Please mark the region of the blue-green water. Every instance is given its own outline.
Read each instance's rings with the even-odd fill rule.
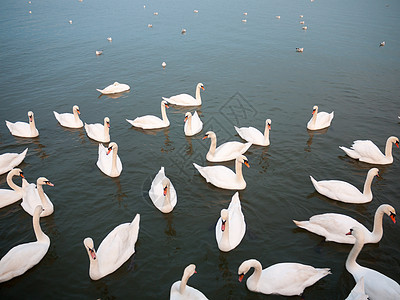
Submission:
[[[318,179],[342,179],[362,188],[369,165],[353,161],[339,149],[339,145],[350,146],[355,139],[372,139],[382,150],[388,136],[399,136],[400,94],[400,41],[399,37],[400,5],[398,1],[343,1],[235,1],[106,1],[102,0],[46,1],[32,0],[31,4],[26,1],[5,1],[0,11],[0,94],[0,153],[19,152],[29,146],[28,155],[21,166],[29,183],[44,175],[56,185],[44,189],[56,207],[54,214],[41,220],[42,228],[51,238],[51,246],[43,260],[26,274],[0,285],[0,298],[153,299],[168,298],[171,284],[180,279],[184,268],[191,263],[196,264],[198,273],[190,278],[188,284],[200,290],[210,299],[282,299],[282,296],[267,296],[251,292],[237,280],[237,269],[241,262],[254,257],[266,267],[275,263],[289,261],[330,268],[333,273],[304,291],[307,299],[344,299],[356,283],[343,266],[351,246],[324,242],[322,238],[295,227],[291,219],[304,220],[318,213],[335,212],[352,216],[371,229],[374,212],[380,204],[387,203],[400,210],[399,193],[400,153],[394,146],[394,164],[379,167],[381,176],[372,183],[374,198],[371,203],[360,205],[337,203],[316,193],[309,179],[309,174]],[[219,252],[215,239],[214,227],[222,208],[226,208],[234,192],[215,188],[206,182],[192,166],[192,161],[204,166],[209,140],[202,140],[203,134],[188,138],[183,133],[183,120],[186,109],[172,106],[167,112],[171,125],[168,129],[148,132],[134,129],[124,120],[147,114],[160,115],[160,98],[185,92],[193,95],[197,82],[204,82],[203,103],[198,110],[204,124],[203,132],[214,129],[220,142],[240,139],[232,126],[252,126],[262,129],[268,117],[272,120],[271,145],[266,148],[254,146],[246,154],[252,168],[243,170],[248,187],[239,193],[247,225],[246,236],[236,249],[228,253]],[[101,241],[115,226],[132,220],[136,213],[141,213],[141,225],[135,255],[116,272],[98,281],[91,281],[88,274],[89,261],[82,241],[91,235],[97,248]],[[70,112],[75,103],[80,106],[82,120],[88,123],[101,122],[106,115],[111,119],[111,140],[117,142],[124,170],[118,179],[110,179],[96,167],[98,143],[88,139],[83,129],[69,130],[59,126],[51,111]],[[400,227],[384,217],[384,237],[379,244],[365,246],[358,259],[359,264],[376,269],[400,283]],[[17,203],[0,210],[0,257],[14,246],[34,239],[30,216]],[[162,165],[178,192],[178,203],[172,213],[164,215],[155,208],[147,194],[153,178]],[[33,140],[12,137],[3,121],[27,121],[27,110],[33,110],[40,136]],[[314,104],[322,111],[336,111],[332,126],[324,133],[308,133],[306,128]],[[103,88],[115,81],[129,84],[132,90],[118,98],[100,96],[95,88]],[[1,175],[1,188],[6,188],[5,175]],[[295,47],[304,47],[304,53],[296,53]],[[104,50],[102,56],[95,56],[95,50]],[[309,29],[302,31],[301,19]],[[164,70],[160,65],[164,60],[168,64]],[[380,41],[386,41],[386,46],[379,47]],[[233,168],[233,161],[223,164]]]

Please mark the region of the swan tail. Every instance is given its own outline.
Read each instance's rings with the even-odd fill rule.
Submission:
[[[127,122],[129,123],[133,126],[134,126],[133,122],[135,121],[126,119]]]
[[[243,148],[244,152],[243,150],[242,154],[246,152],[250,147],[252,144],[251,142],[247,142],[246,144],[245,142],[245,147]]]
[[[194,166],[198,171],[206,180],[208,183],[209,181],[204,171],[203,172],[203,167],[198,165],[195,163],[193,163]]]
[[[168,102],[170,102],[170,98],[164,97],[162,97],[162,99]]]
[[[315,188],[316,190],[318,186],[318,181],[316,180],[310,175],[310,178],[312,183]]]
[[[296,226],[301,227],[299,228],[304,228],[305,224],[305,222],[308,222],[306,221],[302,221],[292,220]]]
[[[330,274],[332,274],[331,269],[329,268],[318,268],[316,269],[320,272],[321,276],[320,278],[322,278]]]
[[[343,146],[339,146],[340,149],[344,151],[347,155],[354,159],[359,159],[361,156],[355,151],[351,149],[347,148]]]
[[[139,229],[140,218],[140,214],[138,213],[132,221],[130,225],[130,226],[137,227]]]
[[[103,90],[99,89],[96,89],[97,91],[103,94]]]
[[[10,131],[11,133],[12,129],[12,124],[14,124],[10,122],[6,120],[6,122],[5,120],[6,125]]]

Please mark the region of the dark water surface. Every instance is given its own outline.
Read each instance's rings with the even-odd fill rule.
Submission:
[[[0,93],[0,153],[19,152],[29,146],[28,154],[21,167],[30,183],[44,175],[56,185],[44,189],[56,207],[54,214],[41,220],[42,229],[51,239],[50,249],[42,261],[24,275],[0,285],[0,298],[83,299],[167,299],[172,282],[180,280],[184,268],[191,263],[196,264],[198,273],[189,279],[189,285],[201,290],[209,299],[284,299],[280,296],[255,294],[237,281],[237,268],[243,260],[256,257],[265,267],[278,262],[298,262],[318,267],[330,267],[333,273],[304,291],[305,299],[344,299],[356,283],[343,266],[351,246],[324,242],[323,238],[296,228],[291,219],[304,220],[319,213],[334,212],[350,215],[371,229],[375,211],[380,204],[389,203],[400,211],[400,152],[394,147],[394,164],[379,167],[381,176],[372,182],[374,198],[371,203],[359,205],[338,203],[316,193],[309,179],[309,174],[318,179],[342,179],[362,188],[369,165],[352,160],[339,149],[339,145],[350,146],[355,139],[371,139],[383,150],[388,136],[399,136],[400,92],[400,2],[393,0],[275,1],[110,1],[100,0],[66,1],[32,0],[31,4],[26,1],[5,1],[0,11]],[[263,130],[267,117],[272,120],[271,145],[267,147],[252,146],[247,153],[251,168],[243,170],[248,187],[239,193],[248,230],[241,244],[229,253],[220,253],[215,240],[214,227],[222,208],[227,207],[235,191],[222,190],[207,184],[192,166],[192,161],[204,166],[209,141],[200,139],[207,130],[215,130],[219,142],[240,140],[232,126],[253,126]],[[132,220],[137,212],[141,214],[140,232],[135,255],[114,273],[98,281],[92,281],[88,275],[89,262],[83,243],[85,237],[92,236],[96,249],[102,240],[115,226]],[[107,177],[96,167],[98,143],[88,139],[83,129],[70,130],[60,127],[51,111],[70,112],[75,104],[80,106],[82,120],[88,123],[101,122],[106,115],[111,119],[111,140],[118,143],[123,172],[117,180]],[[203,132],[193,137],[185,137],[183,131],[185,109],[172,106],[167,112],[172,126],[166,129],[147,132],[133,128],[124,120],[147,114],[160,115],[160,98],[184,92],[193,95],[197,82],[204,82],[203,104],[198,110],[204,124]],[[400,227],[384,216],[384,235],[379,244],[365,246],[357,261],[362,265],[373,268],[400,282]],[[34,240],[30,216],[16,203],[0,210],[0,257],[15,245]],[[154,207],[148,195],[152,179],[163,165],[178,194],[178,203],[172,213],[164,215]],[[32,140],[12,137],[3,121],[27,121],[27,110],[34,112],[40,136]],[[331,126],[326,132],[310,133],[305,129],[314,105],[319,105],[321,111],[336,112]],[[115,81],[130,84],[131,92],[116,97],[99,96],[95,88],[103,88]],[[1,175],[0,188],[6,188],[5,175]],[[300,14],[309,30],[301,30]],[[304,47],[304,53],[295,53],[295,47]],[[95,56],[95,50],[105,50],[102,56]],[[164,61],[168,64],[164,71],[160,65]],[[233,161],[223,164],[233,168]],[[387,46],[378,47],[384,39]]]

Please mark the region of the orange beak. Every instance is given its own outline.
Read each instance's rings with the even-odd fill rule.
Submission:
[[[352,233],[350,230],[349,232],[344,235],[351,235]]]
[[[46,184],[50,186],[54,186],[54,184],[49,181],[47,181]]]
[[[79,110],[77,110],[77,113],[80,115],[81,114]]]
[[[168,104],[164,104],[166,108],[169,108]]]
[[[20,177],[25,178],[23,174],[23,172],[21,172],[20,175]]]
[[[238,281],[239,279],[239,282],[242,282],[244,275],[245,274],[240,274],[239,277]]]
[[[271,130],[271,126],[272,125],[268,124],[268,129]]]
[[[201,88],[204,92],[205,89],[204,86],[201,86]]]
[[[106,154],[107,155],[111,152],[112,148],[111,146],[109,149],[108,147],[108,150]]]
[[[166,196],[167,192],[167,186],[166,186],[163,191],[163,195]]]
[[[396,215],[392,213],[390,216],[390,217],[394,224],[395,222],[396,224],[396,218],[395,220]]]
[[[108,121],[107,124],[108,128],[110,128],[110,123]]]
[[[399,148],[399,142],[398,141],[395,143],[398,148]]]
[[[312,112],[313,115],[316,111],[315,108]]]
[[[250,167],[250,166],[248,162],[249,161],[244,161],[244,163],[249,169]]]
[[[208,135],[206,135],[201,139],[205,140],[204,139],[208,138]]]
[[[94,250],[90,248],[89,247],[89,251],[92,258],[93,259],[95,260],[96,259],[96,255]]]
[[[185,116],[184,121],[185,123],[187,121],[188,117],[189,116]]]

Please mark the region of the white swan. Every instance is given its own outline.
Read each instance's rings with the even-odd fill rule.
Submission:
[[[355,286],[352,290],[348,296],[345,300],[369,300],[368,295],[365,294],[364,281],[364,277],[360,277],[362,278],[357,282]]]
[[[222,162],[236,159],[237,156],[243,154],[248,150],[252,143],[242,143],[237,141],[233,141],[224,143],[217,147],[216,148],[217,143],[217,139],[216,134],[212,131],[208,131],[202,139],[211,138],[211,142],[209,150],[206,155],[206,159],[211,162]]]
[[[94,247],[93,239],[89,237],[85,238],[83,242],[88,254],[90,262],[89,275],[92,280],[97,280],[115,271],[133,255],[135,251],[135,244],[138,238],[139,229],[140,215],[137,214],[131,223],[124,223],[117,226],[105,237],[96,251]]]
[[[53,112],[55,117],[60,124],[62,126],[70,128],[82,128],[84,123],[80,120],[79,115],[80,113],[79,106],[75,105],[73,107],[73,113],[64,113],[60,114],[54,111]]]
[[[207,298],[203,293],[196,289],[187,285],[187,282],[190,277],[195,273],[197,273],[195,269],[197,267],[193,264],[189,264],[185,269],[181,280],[176,282],[172,284],[170,292],[170,300],[176,300],[197,299],[195,300],[207,299]]]
[[[118,153],[118,146],[115,142],[111,142],[108,147],[104,147],[103,144],[99,144],[97,165],[102,172],[108,176],[113,177],[119,177],[122,171],[122,164],[120,159],[117,153]],[[112,151],[112,155],[108,155],[111,153]]]
[[[357,257],[361,251],[363,247],[364,243],[364,237],[363,230],[361,230],[357,227],[353,227],[347,234],[348,235],[352,234],[356,239],[356,242],[350,252],[347,258],[345,266],[348,272],[351,273],[357,284],[364,276],[364,284],[365,292],[371,300],[378,299],[393,300],[400,299],[400,285],[392,279],[372,269],[367,268],[359,265],[356,261]]]
[[[171,212],[177,203],[177,196],[176,191],[174,187],[169,178],[165,176],[164,167],[161,167],[158,173],[153,180],[149,191],[149,195],[151,199],[154,204],[161,212],[166,213]]]
[[[188,111],[185,115],[184,123],[185,122],[184,128],[184,132],[186,136],[192,136],[198,133],[202,130],[203,126],[203,123],[199,117],[197,113],[197,111],[195,111],[193,115],[189,112]]]
[[[358,140],[354,141],[350,149],[342,146],[338,147],[343,150],[347,155],[354,159],[357,159],[362,162],[373,164],[378,164],[382,165],[386,164],[390,164],[393,162],[392,149],[392,142],[399,148],[399,140],[396,136],[391,136],[386,140],[385,155],[379,149],[372,141],[368,140]]]
[[[54,186],[54,184],[50,182],[47,178],[43,177],[38,177],[36,185],[32,183],[29,184],[24,178],[22,186],[24,191],[22,202],[21,201],[21,205],[25,211],[29,214],[33,216],[36,206],[41,205],[44,211],[41,213],[41,217],[50,216],[54,211],[54,207],[48,196],[44,192],[43,185]]]
[[[11,189],[0,189],[0,208],[2,208],[16,202],[22,198],[23,196],[23,191],[22,187],[17,186],[12,180],[13,177],[16,176],[24,177],[22,170],[18,168],[15,168],[10,171],[7,175],[7,183]]]
[[[5,256],[0,261],[0,282],[4,282],[23,274],[29,269],[39,263],[48,251],[50,244],[50,238],[41,230],[40,223],[40,215],[42,211],[42,206],[36,206],[33,217],[33,227],[36,238],[37,241],[18,245],[9,250]]]
[[[89,124],[85,123],[85,130],[89,138],[90,138],[99,142],[106,143],[110,142],[110,136],[109,132],[110,124],[110,120],[107,116],[104,119],[104,125],[100,124],[101,123]]]
[[[235,126],[234,127],[237,132],[241,138],[255,145],[265,146],[269,146],[270,145],[269,132],[271,129],[271,120],[267,119],[265,123],[265,125],[264,134],[263,134],[257,129],[253,127],[243,127],[239,128]]]
[[[331,199],[347,203],[366,203],[372,201],[373,197],[372,193],[371,188],[372,181],[375,176],[379,176],[379,170],[376,168],[372,168],[368,171],[364,186],[363,192],[361,192],[354,186],[344,181],[334,180],[328,180],[316,181],[311,175],[310,178],[312,183],[317,191],[321,194]]]
[[[196,97],[194,98],[193,96],[186,94],[181,94],[170,97],[171,98],[161,97],[165,100],[169,102],[168,103],[181,106],[200,106],[202,103],[200,92],[200,89],[204,90],[204,86],[202,83],[198,83],[196,87]]]
[[[334,116],[334,112],[329,113],[329,114],[325,112],[318,112],[318,106],[314,106],[313,108],[312,115],[313,115],[309,122],[307,124],[307,129],[312,130],[318,130],[323,129],[329,127]]]
[[[237,247],[243,238],[245,234],[246,230],[246,225],[245,221],[244,216],[241,209],[241,204],[239,198],[239,194],[237,191],[233,196],[231,201],[227,209],[221,209],[221,216],[218,220],[215,229],[216,238],[218,246],[221,251],[227,252]]]
[[[342,214],[328,213],[313,216],[307,221],[293,221],[298,227],[302,228],[326,238],[326,241],[331,241],[339,243],[354,244],[356,239],[350,235],[346,235],[349,229],[356,226],[363,230],[365,238],[365,243],[378,243],[381,239],[383,235],[383,215],[385,214],[389,216],[395,224],[396,210],[388,204],[383,204],[378,207],[375,213],[373,228],[372,233],[363,225],[361,223],[350,217]]]
[[[6,120],[6,125],[11,133],[12,135],[20,137],[26,137],[28,138],[35,137],[39,136],[39,133],[35,126],[34,113],[31,111],[28,112],[28,117],[29,123],[23,122],[19,122],[13,123]]]
[[[248,167],[250,167],[247,158],[243,155],[241,155],[236,158],[235,163],[235,169],[236,173],[230,169],[224,166],[211,166],[203,167],[193,163],[195,167],[199,172],[206,180],[208,182],[219,188],[234,190],[242,190],[246,188],[246,183],[243,177],[242,170],[242,162]]]
[[[5,153],[0,155],[0,175],[8,172],[15,167],[22,163],[22,162],[26,156],[28,149],[27,147],[23,152],[19,153]]]
[[[102,89],[95,89],[98,91],[103,94],[112,94],[121,93],[130,90],[130,86],[126,84],[122,84],[117,82],[114,82],[114,83],[101,90]]]
[[[254,259],[250,259],[245,261],[240,265],[238,271],[240,283],[245,275],[251,268],[254,268],[254,272],[246,281],[247,288],[252,291],[267,294],[277,294],[287,296],[301,295],[306,287],[310,286],[322,278],[331,273],[329,268],[315,268],[311,266],[298,263],[281,263],[275,264],[263,270],[260,262]]]
[[[151,115],[147,115],[135,118],[134,120],[130,120],[126,119],[126,121],[130,123],[132,126],[137,127],[144,129],[156,129],[168,127],[170,124],[166,112],[166,108],[170,108],[165,100],[161,101],[161,108],[162,120],[158,117]]]

